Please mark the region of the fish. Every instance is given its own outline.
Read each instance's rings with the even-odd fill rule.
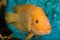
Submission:
[[[23,5],[17,5],[13,8],[14,12],[15,13],[7,12],[6,11],[6,15],[5,18],[7,23],[9,23],[13,24],[15,28],[16,28],[22,32],[28,32],[28,33],[25,40],[29,40],[35,35],[45,35],[51,33],[51,29],[52,31],[51,26],[49,20],[44,11],[42,8],[31,4],[25,4]]]

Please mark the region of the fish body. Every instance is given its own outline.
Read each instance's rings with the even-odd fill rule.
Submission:
[[[42,35],[49,34],[51,31],[51,27],[48,19],[43,9],[39,7],[29,4],[24,4],[26,5],[18,5],[14,7],[14,9],[15,13],[13,14],[9,13],[11,12],[5,13],[7,14],[5,18],[6,18],[7,23],[11,23],[19,30],[23,32],[29,32],[28,36],[27,36],[26,40],[30,39],[33,35]]]

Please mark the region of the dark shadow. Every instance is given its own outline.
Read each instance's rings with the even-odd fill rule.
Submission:
[[[12,32],[8,29],[5,19],[5,7],[2,5],[0,8],[0,32],[3,36],[10,35]]]

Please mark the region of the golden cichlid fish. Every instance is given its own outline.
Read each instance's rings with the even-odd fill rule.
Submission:
[[[15,13],[13,13],[7,12],[5,18],[7,22],[7,23],[11,23],[19,30],[23,32],[29,32],[29,33],[26,38],[25,40],[29,40],[33,35],[42,35],[49,34],[51,31],[51,27],[48,19],[43,9],[39,7],[29,4],[24,4],[26,5],[18,5],[14,7],[14,9]]]

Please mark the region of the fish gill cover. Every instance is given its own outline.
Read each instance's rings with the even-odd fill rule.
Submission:
[[[45,12],[47,17],[48,17],[49,20],[52,28],[52,32],[50,34],[46,35],[40,36],[37,40],[60,40],[60,11],[59,13],[60,9],[60,0],[8,0],[8,6],[7,4],[6,12],[14,12],[14,10],[12,9],[15,5],[20,4],[18,5],[28,4],[32,4],[36,6],[38,6],[44,9]],[[24,40],[26,36],[25,34],[27,33],[23,34],[18,30],[15,28],[14,27],[12,24],[8,24],[9,29],[12,31],[13,31],[14,34],[13,37],[18,38],[20,38]],[[30,40],[36,40],[35,37],[34,37]]]

